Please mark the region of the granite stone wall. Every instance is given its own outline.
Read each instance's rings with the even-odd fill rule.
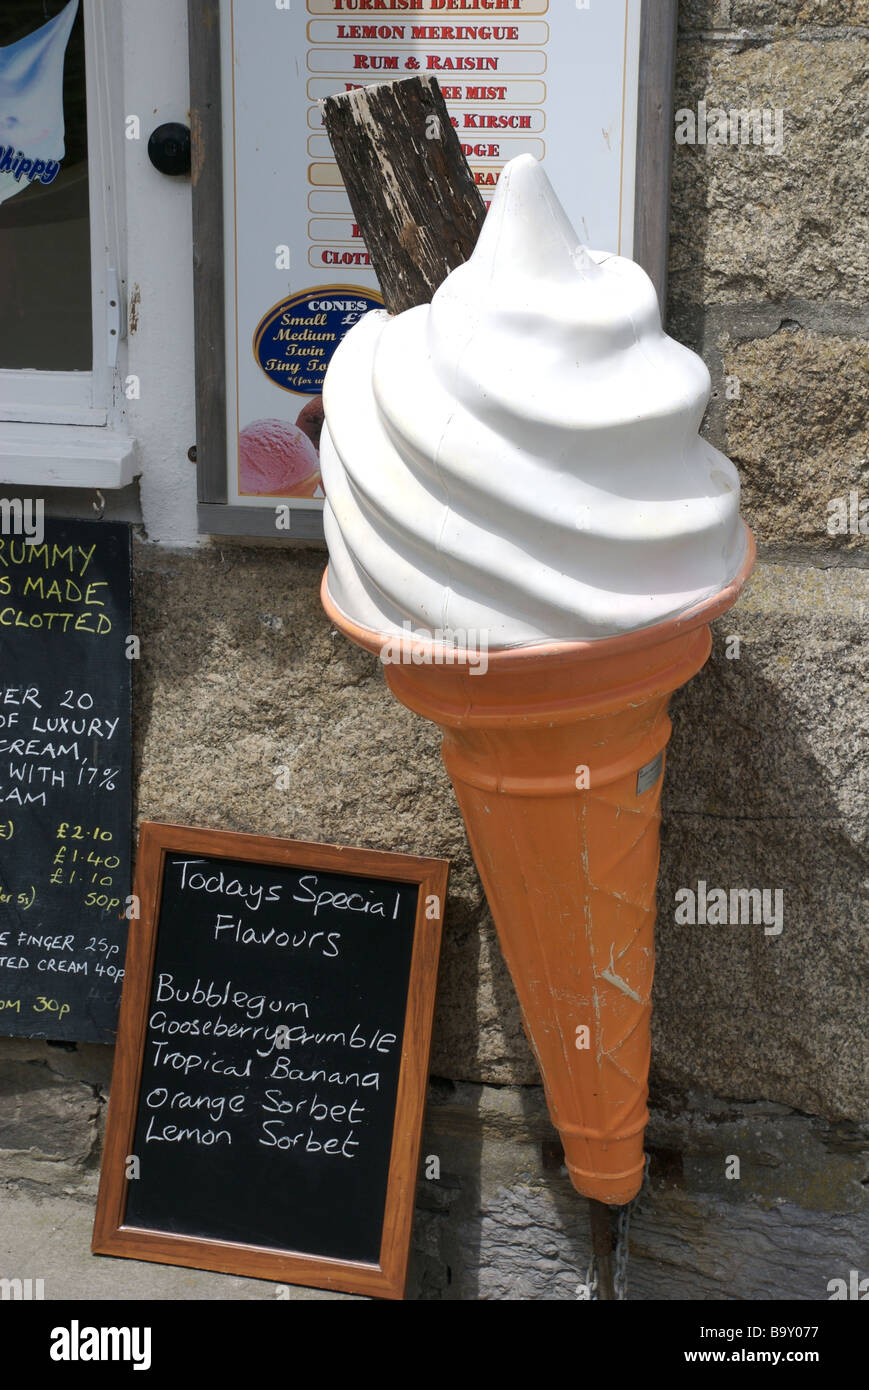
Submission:
[[[866,631],[869,624],[869,443],[866,420],[867,342],[865,74],[869,65],[869,0],[682,0],[675,108],[760,108],[781,116],[781,150],[750,144],[674,147],[668,329],[706,358],[714,390],[703,433],[737,463],[761,560],[740,605],[716,625],[713,658],[675,700],[663,806],[648,1183],[634,1219],[631,1268],[638,1298],[828,1298],[827,1281],[869,1262],[865,1144],[868,836]],[[443,856],[453,862],[438,999],[425,1151],[441,1156],[441,1180],[420,1183],[412,1293],[421,1298],[574,1298],[588,1256],[583,1213],[563,1175],[515,1000],[438,750],[439,734],[388,696],[379,664],[331,630],[317,602],[323,552],[217,542],[201,550],[167,551],[140,538],[135,545],[135,626],[143,641],[136,686],[136,816]],[[112,1053],[107,1048],[0,1040],[0,1180],[21,1192],[93,1203]],[[781,929],[677,923],[676,894],[699,885],[781,891]],[[857,516],[857,526],[830,532],[837,497]],[[277,769],[290,768],[289,790],[278,790]],[[740,1157],[740,1179],[724,1175],[731,1157]]]
[[[714,389],[703,432],[739,467],[744,513],[758,540],[760,563],[748,595],[718,626],[713,657],[703,674],[674,700],[675,730],[665,791],[656,1012],[656,1070],[666,1084],[702,1084],[722,1095],[773,1100],[813,1114],[866,1119],[867,835],[866,635],[869,618],[869,434],[867,419],[867,149],[864,133],[869,51],[869,3],[692,2],[681,5],[674,106],[677,111],[758,109],[771,113],[767,129],[781,132],[779,142],[674,146],[668,319],[671,332],[705,356]],[[700,880],[712,885],[778,887],[784,895],[783,929],[775,937],[751,928],[673,927],[673,893]]]

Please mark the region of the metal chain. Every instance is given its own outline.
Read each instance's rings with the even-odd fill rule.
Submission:
[[[635,1197],[631,1203],[618,1209],[613,1282],[613,1286],[617,1301],[626,1301],[628,1288],[627,1271],[629,1249],[628,1242],[631,1216],[632,1210],[637,1199]]]
[[[586,1274],[585,1283],[578,1286],[577,1295],[579,1299],[597,1301],[599,1300],[599,1281],[596,1257],[592,1252]]]
[[[627,1272],[629,1252],[629,1235],[631,1218],[647,1186],[650,1164],[650,1155],[646,1153],[642,1183],[632,1202],[618,1208],[616,1245],[615,1252],[613,1285],[617,1301],[628,1301],[628,1283]]]
[[[613,1287],[618,1301],[628,1301],[628,1279],[629,1237],[631,1217],[648,1183],[650,1158],[647,1153],[642,1183],[639,1190],[632,1202],[617,1209],[615,1254],[614,1261]],[[596,1256],[592,1252],[586,1274],[585,1285],[578,1285],[578,1298],[586,1300],[599,1301],[599,1274]]]

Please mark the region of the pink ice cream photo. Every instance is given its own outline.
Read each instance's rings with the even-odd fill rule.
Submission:
[[[313,497],[320,483],[318,452],[308,434],[299,426],[277,418],[252,421],[239,433],[239,490],[244,495]]]

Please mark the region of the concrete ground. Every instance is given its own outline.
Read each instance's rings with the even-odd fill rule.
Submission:
[[[93,1254],[90,1249],[94,1216],[93,1203],[72,1197],[40,1196],[7,1186],[0,1196],[0,1277],[44,1280],[44,1300],[117,1300],[141,1301],[162,1300],[275,1300],[278,1287],[283,1298],[294,1300],[356,1300],[353,1296],[294,1286],[278,1286],[274,1282]]]

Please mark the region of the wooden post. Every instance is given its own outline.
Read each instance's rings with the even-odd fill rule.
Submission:
[[[470,258],[487,212],[450,119],[436,78],[415,77],[391,83],[377,84],[327,98],[319,104],[362,238],[371,256],[388,311],[395,314],[430,300],[449,272]]]
[[[599,1286],[599,1300],[604,1301],[615,1301],[612,1262],[612,1231],[610,1209],[608,1205],[593,1199],[588,1199],[589,1219],[593,1252],[597,1263]]]

